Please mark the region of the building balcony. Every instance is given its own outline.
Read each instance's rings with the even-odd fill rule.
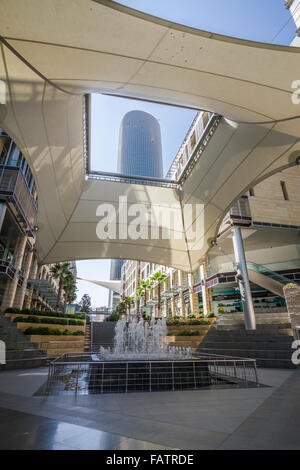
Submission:
[[[8,166],[0,165],[0,195],[1,199],[4,199],[13,205],[16,211],[16,215],[19,222],[31,230],[32,230],[35,224],[37,213],[37,202],[34,200],[20,168],[13,166]]]
[[[250,226],[252,221],[252,217],[248,198],[246,195],[240,198],[231,208],[224,218],[222,222],[221,227],[226,224],[230,224],[246,226]]]
[[[12,280],[14,277],[16,270],[14,266],[11,261],[5,260],[0,260],[0,276]],[[18,286],[20,287],[23,285],[24,279],[23,275],[21,270],[19,270],[18,277]]]
[[[0,274],[2,277],[6,277],[12,280],[15,274],[16,270],[12,263],[10,261],[0,260]]]

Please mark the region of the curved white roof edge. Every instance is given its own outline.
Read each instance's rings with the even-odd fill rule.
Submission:
[[[105,281],[99,280],[93,280],[77,277],[78,280],[86,281],[108,289],[118,293],[121,294],[122,292],[121,280],[106,280]]]

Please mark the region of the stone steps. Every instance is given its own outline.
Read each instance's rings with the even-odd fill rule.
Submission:
[[[273,345],[273,349],[286,351],[290,346],[290,352],[291,348],[292,341],[289,342],[291,343],[272,341],[267,342],[263,341],[249,342],[237,341],[233,341],[217,340],[210,338],[210,340],[205,342],[205,347],[218,349],[220,348],[233,350],[234,349],[259,350],[269,350]]]
[[[42,357],[30,357],[32,358],[24,359],[17,359],[7,360],[5,365],[0,364],[0,371],[8,370],[23,369],[29,369],[39,367],[44,367],[48,365],[49,359],[50,358]]]
[[[272,357],[266,357],[265,353],[261,358],[259,354],[257,355],[247,356],[247,350],[241,350],[240,352],[237,350],[225,350],[213,348],[209,348],[201,347],[201,349],[198,349],[197,352],[202,353],[201,352],[209,354],[217,354],[236,357],[239,358],[251,359],[256,359],[256,363],[257,367],[274,368],[283,368],[294,369],[297,367],[292,364],[290,357],[289,358],[277,356],[279,355],[272,354]]]
[[[288,313],[277,313],[275,314],[256,314],[257,325],[257,329],[252,331],[245,330],[243,319],[243,314],[227,314],[222,317],[219,317],[198,348],[198,352],[256,359],[258,367],[287,368],[295,368],[291,361],[293,351],[291,347],[293,340],[293,331]]]
[[[6,365],[0,365],[0,370],[4,370],[29,368],[45,366],[47,363],[46,355],[41,351],[32,343],[26,335],[16,328],[15,324],[11,323],[9,319],[4,317],[4,315],[0,314],[0,339],[4,341],[6,346]]]

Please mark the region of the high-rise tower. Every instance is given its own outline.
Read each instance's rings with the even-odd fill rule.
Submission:
[[[134,110],[128,113],[123,117],[120,128],[119,141],[118,164],[118,173],[134,176],[145,176],[162,178],[163,172],[162,151],[160,126],[158,121],[151,114],[141,111]]]
[[[118,173],[130,176],[144,176],[162,178],[163,174],[162,148],[161,141],[161,134],[159,122],[151,114],[141,111],[135,110],[127,113],[123,118],[120,126],[118,156],[118,165],[117,169]],[[125,260],[112,260],[110,274],[110,279],[120,279],[122,266]],[[114,293],[110,293],[109,300],[109,304],[112,308],[117,302],[119,295]]]

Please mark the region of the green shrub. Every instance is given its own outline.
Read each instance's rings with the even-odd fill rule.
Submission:
[[[191,325],[208,325],[211,323],[207,320],[202,320],[193,319],[189,320],[186,324]]]
[[[104,320],[107,322],[117,322],[121,317],[121,315],[117,313],[113,313]]]
[[[5,313],[20,313],[20,309],[12,307],[8,308],[5,310]]]
[[[84,326],[84,322],[79,320],[72,319],[68,320],[65,318],[55,318],[57,317],[49,318],[38,318],[38,315],[43,317],[45,312],[39,312],[38,314],[30,315],[26,317],[19,316],[14,319],[14,322],[36,323],[49,324],[73,325],[78,326]]]
[[[57,336],[61,335],[68,336],[84,336],[84,332],[80,331],[74,332],[67,330],[61,331],[55,328],[41,327],[29,327],[23,332],[27,335],[57,335]]]
[[[288,288],[293,287],[297,287],[297,284],[293,283],[288,283],[283,287]]]
[[[16,323],[18,322],[23,323],[40,323],[40,319],[33,316],[24,317],[20,316],[16,317],[15,316],[14,322]]]
[[[212,312],[213,313],[208,313],[207,316],[207,318],[213,318],[217,316]]]
[[[194,330],[183,330],[173,333],[172,333],[169,335],[176,336],[198,336],[199,334],[199,332]]]
[[[40,323],[47,324],[56,324],[67,325],[68,323],[68,321],[64,319],[56,318],[41,318],[40,321]]]
[[[73,332],[69,330],[65,329],[67,330],[63,330],[62,334],[66,336],[73,336]]]
[[[17,316],[19,317],[15,317],[13,321],[15,323],[19,322],[23,322],[24,318],[25,317]]]

